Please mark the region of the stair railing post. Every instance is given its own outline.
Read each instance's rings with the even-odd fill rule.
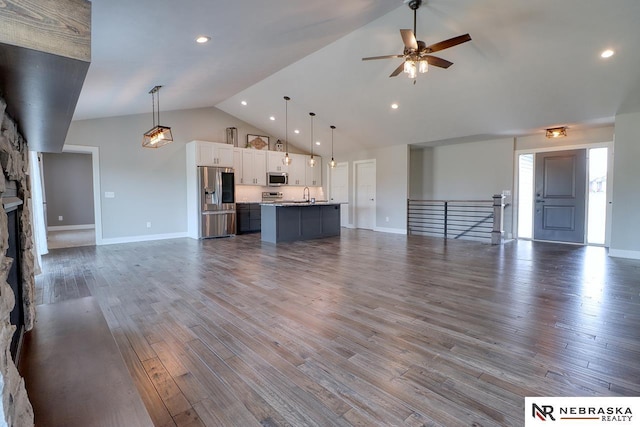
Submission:
[[[448,203],[446,200],[444,203],[444,238],[447,239],[448,237]]]
[[[494,214],[493,229],[491,235],[491,245],[498,245],[504,243],[504,232],[503,228],[504,216],[504,209],[505,205],[504,201],[505,197],[503,194],[493,195],[493,206]]]

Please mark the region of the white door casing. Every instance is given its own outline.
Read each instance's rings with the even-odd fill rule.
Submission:
[[[341,226],[343,227],[347,226],[349,222],[348,215],[348,162],[342,162],[337,164],[335,168],[331,169],[328,165],[330,189],[329,187],[329,201],[337,203],[344,203],[341,207]]]
[[[357,228],[369,229],[373,230],[376,225],[376,161],[373,159],[354,162],[354,226]]]

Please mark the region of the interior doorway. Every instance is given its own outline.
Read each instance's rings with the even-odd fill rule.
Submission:
[[[341,205],[341,226],[343,227],[347,226],[349,222],[348,217],[348,162],[339,162],[334,169],[328,166],[329,186],[329,196],[331,202],[340,203],[345,203]]]
[[[54,249],[81,246],[90,246],[95,245],[95,223],[93,203],[92,170],[92,163],[91,154],[62,152],[64,153],[42,153],[42,160],[43,180],[44,186],[43,193],[48,249]]]
[[[376,222],[376,162],[373,158],[372,160],[354,161],[354,224],[356,228],[369,229],[374,230]]]

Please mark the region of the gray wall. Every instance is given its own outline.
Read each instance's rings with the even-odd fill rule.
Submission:
[[[494,194],[499,194],[506,190],[512,191],[513,183],[513,168],[514,142],[512,138],[499,139],[421,148],[414,147],[411,151],[411,164],[410,178],[411,198],[429,200],[490,200]],[[508,207],[505,211],[504,229],[508,236],[512,234],[513,212],[512,208]]]
[[[110,239],[127,239],[134,240],[138,237],[187,233],[186,206],[186,170],[185,143],[195,139],[225,143],[227,127],[237,126],[241,145],[249,132],[267,136],[265,132],[219,110],[212,107],[198,109],[162,112],[162,125],[171,126],[175,142],[157,149],[141,148],[142,134],[152,126],[151,113],[147,114],[77,121],[71,123],[65,144],[98,147],[100,160],[100,184],[102,211],[102,238],[108,244]],[[105,192],[114,192],[115,198],[105,198]],[[151,222],[151,227],[147,228],[146,223]]]
[[[476,199],[489,200],[495,194],[499,194],[504,190],[511,190],[513,183],[513,138],[501,139],[435,147],[433,155],[433,199],[439,199],[478,200]]]
[[[409,188],[410,198],[420,200],[428,200],[433,199],[433,147],[428,147],[420,148],[412,147],[410,151],[410,171]]]
[[[342,158],[336,158],[340,162],[347,161],[349,165],[349,204],[347,208],[349,212],[349,224],[354,224],[354,215],[353,208],[355,203],[353,186],[354,182],[354,161],[376,159],[376,228],[400,232],[406,232],[407,199],[409,192],[409,149],[407,145],[395,145],[390,147],[354,152]],[[388,216],[390,221],[385,221]]]
[[[92,182],[92,159],[90,154],[63,153],[59,154],[49,153],[43,153],[42,158],[47,208],[47,223],[48,227],[55,226],[89,225],[94,223],[93,189]],[[63,217],[62,221],[58,220],[59,216]]]
[[[612,224],[610,250],[612,254],[632,257],[640,259],[640,147],[640,113],[617,114],[615,125],[614,174],[612,205]]]

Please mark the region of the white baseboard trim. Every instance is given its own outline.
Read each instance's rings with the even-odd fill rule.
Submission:
[[[408,230],[404,229],[389,228],[381,227],[376,227],[375,226],[374,231],[395,234],[399,234],[406,235]]]
[[[100,245],[106,245],[128,243],[171,239],[182,238],[188,237],[188,235],[185,231],[181,233],[172,233],[151,235],[131,236],[127,237],[113,238],[103,238],[99,244]]]
[[[96,225],[92,224],[86,224],[82,225],[78,225],[56,226],[51,226],[47,227],[47,231],[64,231],[81,230],[85,230],[94,229]]]
[[[343,228],[354,229],[355,229],[355,226],[352,224],[345,224],[347,225],[342,225]]]
[[[624,258],[631,259],[640,260],[640,251],[634,251],[626,250],[614,249],[610,248],[608,254],[611,257]]]

